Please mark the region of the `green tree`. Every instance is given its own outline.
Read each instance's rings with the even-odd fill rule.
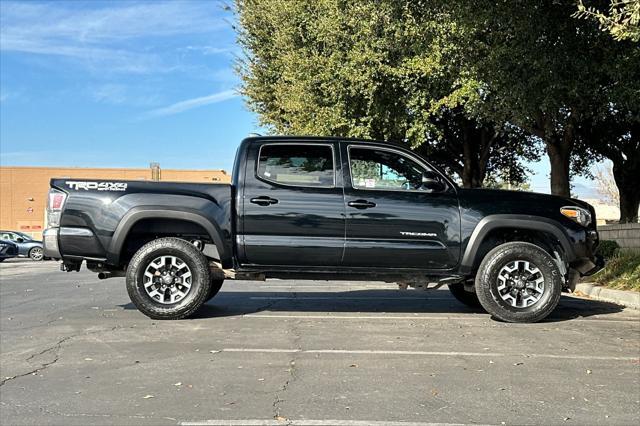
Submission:
[[[578,10],[573,16],[579,18],[595,19],[599,24],[601,29],[607,31],[617,40],[630,40],[636,42],[640,41],[640,0],[608,0],[609,6],[608,13],[593,5],[585,5],[584,0],[579,0],[578,6]]]
[[[638,222],[638,210],[640,206],[640,110],[635,112],[610,108],[600,116],[585,125],[581,136],[588,140],[594,152],[608,159],[613,163],[612,172],[618,191],[621,223]]]
[[[505,121],[495,120],[487,115],[490,101],[483,93],[483,85],[463,65],[466,37],[465,30],[452,20],[439,2],[425,1],[400,2],[391,0],[366,0],[355,2],[332,0],[307,1],[299,0],[236,0],[240,41],[246,55],[237,67],[243,82],[241,90],[248,100],[249,107],[258,114],[262,123],[276,133],[330,135],[399,141],[423,152],[433,161],[456,173],[467,187],[480,186],[486,177],[499,173],[509,173],[515,180],[527,178],[518,156],[536,157],[530,140]]]
[[[574,1],[529,1],[517,0],[506,2],[480,0],[472,2],[452,2],[447,4],[448,16],[455,20],[465,37],[466,49],[459,49],[461,56],[458,60],[465,68],[462,72],[481,82],[485,91],[492,100],[487,115],[498,121],[510,122],[543,141],[550,161],[551,169],[551,193],[569,197],[571,172],[583,173],[595,155],[588,138],[581,137],[581,126],[596,118],[603,106],[613,101],[638,97],[637,84],[632,78],[629,70],[640,67],[636,53],[637,45],[627,42],[616,42],[590,22],[570,18],[576,9]],[[616,91],[615,99],[608,97]]]
[[[432,120],[437,131],[428,133],[428,139],[415,149],[436,164],[440,165],[449,173],[459,176],[464,187],[469,188],[484,186],[491,180],[505,180],[518,184],[526,182],[530,170],[523,166],[521,159],[537,159],[539,155],[538,143],[515,126],[505,125],[498,128],[493,122],[470,119],[457,108],[451,109],[447,108]]]

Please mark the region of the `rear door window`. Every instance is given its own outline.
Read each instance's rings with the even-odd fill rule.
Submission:
[[[315,187],[335,187],[335,173],[333,149],[331,145],[315,144],[266,144],[261,147],[257,169],[257,175],[260,179],[284,185]]]

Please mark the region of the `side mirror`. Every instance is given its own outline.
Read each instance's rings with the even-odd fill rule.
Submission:
[[[19,237],[15,240],[19,243],[23,243],[25,240],[23,238]]]
[[[431,171],[424,171],[422,177],[422,188],[429,190],[433,192],[440,192],[446,190],[446,184],[442,180],[440,176],[436,173]]]

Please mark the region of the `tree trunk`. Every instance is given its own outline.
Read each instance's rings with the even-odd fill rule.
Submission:
[[[638,210],[640,206],[640,194],[637,189],[632,187],[623,189],[619,187],[620,199],[620,223],[638,223]]]
[[[553,124],[552,120],[540,111],[536,116],[536,124],[532,130],[532,133],[541,138],[545,143],[550,163],[550,188],[552,194],[565,197],[570,197],[570,162],[575,140],[575,116],[569,119],[565,125],[562,133],[558,134]]]
[[[474,178],[474,164],[475,164],[471,139],[469,126],[468,124],[464,126],[463,133],[463,138],[462,142],[463,146],[463,170],[462,179],[464,188],[473,188]]]
[[[463,168],[462,179],[464,188],[478,188],[482,186],[484,179],[486,165],[481,164],[476,151],[473,148],[473,142],[465,137],[463,144]]]
[[[633,223],[638,222],[638,210],[640,206],[640,187],[637,176],[640,176],[640,171],[638,167],[634,168],[631,164],[626,164],[622,161],[614,161],[613,168],[614,179],[619,192],[620,210],[620,223]]]
[[[553,195],[557,195],[565,197],[570,197],[570,179],[569,175],[570,161],[570,155],[562,144],[558,142],[551,141],[546,143],[547,151],[549,157],[551,170],[550,179],[551,192]]]
[[[468,122],[463,131],[463,168],[462,179],[464,188],[477,188],[482,187],[485,178],[490,148],[495,138],[495,131],[484,128],[477,129],[474,123]]]

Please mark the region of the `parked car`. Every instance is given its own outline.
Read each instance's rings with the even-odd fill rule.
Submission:
[[[0,231],[0,240],[13,242],[18,248],[18,255],[21,257],[28,257],[35,261],[40,261],[44,259],[43,246],[42,241],[35,240],[27,234],[16,231]]]
[[[10,241],[6,240],[0,240],[0,263],[6,259],[12,258],[18,256],[18,249],[17,245]]]
[[[351,279],[440,286],[448,285],[454,296],[467,305],[480,306],[499,319],[511,322],[534,322],[543,319],[557,307],[562,290],[570,290],[579,276],[592,274],[604,265],[595,252],[598,242],[594,207],[579,200],[537,193],[461,188],[424,158],[396,143],[330,138],[294,137],[259,137],[245,139],[238,148],[231,185],[222,184],[52,179],[49,195],[48,218],[50,227],[44,231],[45,255],[62,260],[63,271],[78,271],[83,262],[101,278],[125,275],[128,294],[138,309],[153,319],[179,319],[192,314],[218,292],[224,279]]]

